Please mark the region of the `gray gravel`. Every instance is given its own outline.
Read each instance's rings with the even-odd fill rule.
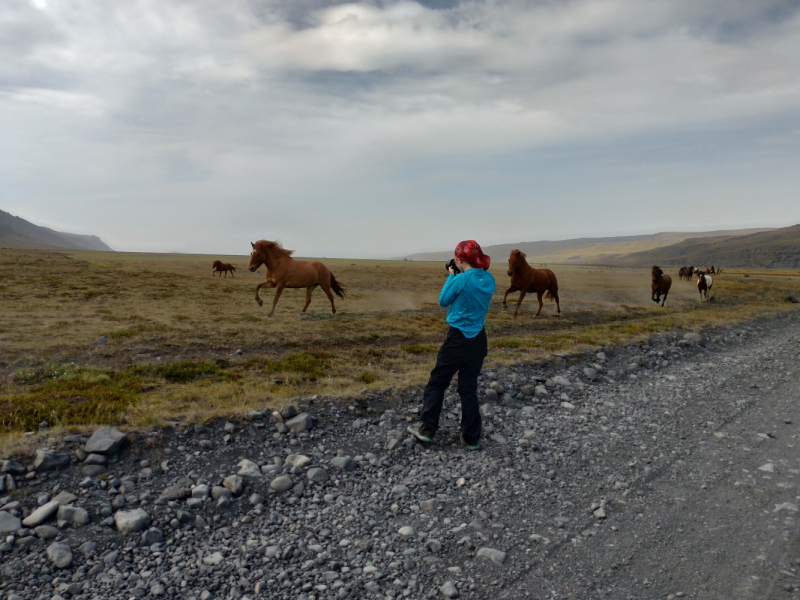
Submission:
[[[454,386],[447,392],[440,433],[428,448],[404,433],[419,411],[421,389],[388,390],[343,402],[303,397],[280,411],[254,412],[211,424],[124,435],[105,427],[88,440],[73,435],[33,456],[3,461],[0,500],[0,599],[181,597],[204,600],[215,598],[333,599],[338,598],[526,598],[549,599],[800,598],[798,519],[800,460],[796,437],[800,416],[800,318],[794,314],[689,335],[665,334],[644,343],[518,366],[485,369],[480,380],[485,428],[482,452],[470,452],[458,443],[458,404]],[[84,475],[88,466],[102,468],[100,474]]]

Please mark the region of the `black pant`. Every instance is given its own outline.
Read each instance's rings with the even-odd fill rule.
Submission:
[[[484,329],[474,338],[466,338],[459,328],[450,327],[445,341],[439,351],[436,363],[424,392],[420,433],[429,437],[433,436],[439,428],[438,424],[446,390],[450,384],[453,375],[458,372],[458,391],[461,401],[462,414],[461,419],[461,429],[465,442],[471,445],[477,444],[482,432],[482,426],[477,389],[477,380],[488,350],[487,337]]]

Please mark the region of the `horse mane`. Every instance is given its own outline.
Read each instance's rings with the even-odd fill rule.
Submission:
[[[513,249],[510,256],[514,257],[513,259],[513,264],[514,268],[523,265],[527,265],[526,258],[527,254],[518,249]]]
[[[278,254],[287,257],[291,257],[295,251],[285,249],[280,243],[276,241],[261,240],[254,243],[255,248],[265,251],[272,251]]]

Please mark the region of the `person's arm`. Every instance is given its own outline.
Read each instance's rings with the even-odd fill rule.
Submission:
[[[463,288],[463,283],[460,283],[457,276],[450,274],[441,291],[439,299],[440,306],[447,307],[453,303],[459,293]]]

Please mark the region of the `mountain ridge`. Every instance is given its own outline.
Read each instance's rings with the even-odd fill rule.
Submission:
[[[16,249],[73,250],[104,251],[114,251],[97,236],[91,235],[84,235],[61,232],[45,227],[36,225],[22,218],[0,210],[0,247]]]

